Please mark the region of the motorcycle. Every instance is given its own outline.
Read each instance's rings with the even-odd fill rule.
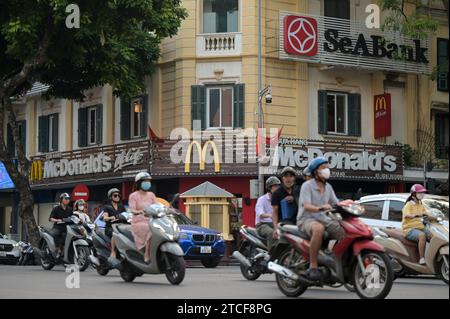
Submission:
[[[18,265],[35,265],[35,262],[34,249],[30,242],[21,242],[23,241],[19,242],[20,252],[20,259],[19,257]]]
[[[283,249],[282,245],[275,244],[269,252],[265,239],[258,235],[257,230],[254,228],[243,226],[240,229],[240,233],[243,239],[240,247],[238,251],[233,252],[232,256],[239,261],[242,275],[248,280],[252,281],[258,279],[263,274],[269,274],[273,272],[268,269],[268,262],[274,260],[282,253]]]
[[[95,229],[92,233],[93,247],[93,252],[90,257],[91,264],[98,274],[102,276],[106,276],[109,272],[113,268],[108,261],[108,259],[111,253],[111,240],[103,231],[99,229]],[[117,221],[112,224],[122,223],[130,224],[132,214],[128,212],[124,212],[118,215]]]
[[[419,265],[419,258],[418,245],[416,242],[407,240],[402,231],[392,229],[380,228],[375,228],[375,241],[385,248],[386,252],[392,257],[396,276],[399,277],[406,275],[416,275],[420,274],[435,275],[442,280],[448,285],[449,281],[449,231],[443,222],[443,214],[439,212],[430,212],[435,215],[431,219],[425,216],[422,220],[426,228],[431,235],[430,241],[426,243],[425,254],[426,265]]]
[[[40,226],[39,227],[40,238],[39,253],[41,256],[41,264],[44,270],[51,270],[56,265],[63,265],[74,264],[78,266],[79,271],[85,271],[89,265],[89,260],[88,258],[90,254],[89,245],[86,239],[85,231],[82,225],[80,225],[80,220],[77,216],[72,216],[64,219],[61,223],[66,225],[66,235],[63,255],[61,258],[57,258],[57,248],[55,245],[54,234],[53,230]]]
[[[175,220],[169,213],[169,209],[159,204],[154,204],[144,210],[144,215],[150,218],[148,224],[152,233],[151,246],[151,262],[147,264],[144,260],[143,253],[137,250],[135,245],[133,236],[130,225],[117,224],[113,226],[113,237],[115,241],[117,252],[117,257],[120,261],[119,271],[123,280],[127,282],[132,282],[136,277],[145,274],[158,274],[165,273],[166,277],[171,284],[176,285],[180,284],[183,280],[185,275],[185,270],[184,253],[178,242],[180,230]]]
[[[299,230],[298,226],[280,225],[279,230],[280,240],[290,244],[291,248],[282,255],[278,263],[269,262],[268,268],[275,273],[278,287],[286,296],[297,297],[304,293],[311,286],[321,287],[325,286],[336,287],[342,284],[354,288],[358,296],[365,299],[378,299],[385,298],[391,290],[393,282],[393,272],[390,261],[382,246],[374,242],[371,229],[358,218],[364,213],[364,208],[352,202],[347,201],[339,203],[333,210],[324,212],[329,217],[340,223],[346,233],[346,237],[335,243],[330,252],[326,252],[329,241],[325,232],[322,248],[318,256],[319,269],[322,274],[322,279],[318,281],[311,280],[307,274],[309,266],[309,254],[310,244],[309,237]]]

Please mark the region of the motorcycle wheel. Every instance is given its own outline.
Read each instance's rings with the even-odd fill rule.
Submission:
[[[78,254],[78,258],[75,259],[75,263],[78,267],[80,272],[82,272],[86,270],[88,268],[89,264],[89,258],[90,252],[89,247],[85,246],[76,246],[77,254]]]
[[[283,294],[289,297],[297,297],[303,294],[307,290],[307,286],[297,283],[292,280],[278,274],[276,274],[276,280],[278,287]],[[291,255],[291,251],[287,251],[282,254],[279,260],[279,264],[283,266],[292,270],[290,266],[292,264]]]
[[[56,265],[51,261],[49,260],[49,256],[50,254],[47,242],[44,240],[41,245],[40,250],[42,251],[43,255],[41,261],[41,265],[44,270],[50,270]]]
[[[240,265],[240,269],[242,274],[247,280],[252,281],[257,280],[261,275],[261,273],[254,270],[253,269],[253,268]]]
[[[449,285],[449,269],[446,264],[444,260],[444,258],[447,258],[447,264],[449,260],[449,256],[448,255],[444,255],[437,263],[436,270],[438,277],[442,280],[448,285]]]
[[[221,258],[203,258],[205,259],[201,259],[201,261],[202,265],[206,268],[215,268],[220,264]]]
[[[378,267],[368,276],[362,272],[358,262],[355,263],[352,274],[352,278],[357,295],[362,299],[384,299],[389,293],[392,287],[394,275],[389,257],[384,253],[370,251],[366,251],[361,255],[366,271],[368,266],[375,265]],[[375,283],[372,283],[372,279],[374,279]]]
[[[166,266],[165,274],[168,281],[173,285],[179,285],[183,280],[185,276],[185,263],[184,258],[179,256],[175,256],[171,254],[167,254],[167,258],[169,263],[170,264]]]
[[[101,266],[98,266],[96,269],[97,273],[101,276],[105,276],[109,273],[109,269],[105,267]]]
[[[120,272],[120,275],[122,279],[126,282],[132,282],[136,278],[136,274],[132,268],[131,268],[125,260],[124,262],[123,260],[122,265]]]

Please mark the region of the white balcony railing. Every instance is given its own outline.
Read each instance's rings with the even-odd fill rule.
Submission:
[[[242,33],[218,33],[216,34],[202,34],[197,36],[197,56],[205,57],[228,56],[233,56],[240,55],[242,50]]]

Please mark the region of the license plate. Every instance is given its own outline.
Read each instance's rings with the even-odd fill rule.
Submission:
[[[6,255],[6,252],[0,252],[0,256],[5,257],[6,257],[7,253]]]
[[[210,246],[201,246],[200,249],[200,253],[205,254],[209,254],[213,251],[212,250]]]

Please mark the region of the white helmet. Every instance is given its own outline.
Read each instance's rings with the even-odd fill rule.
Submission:
[[[152,179],[150,174],[146,172],[142,172],[138,173],[135,177],[135,181],[136,183],[143,180],[150,180]]]

